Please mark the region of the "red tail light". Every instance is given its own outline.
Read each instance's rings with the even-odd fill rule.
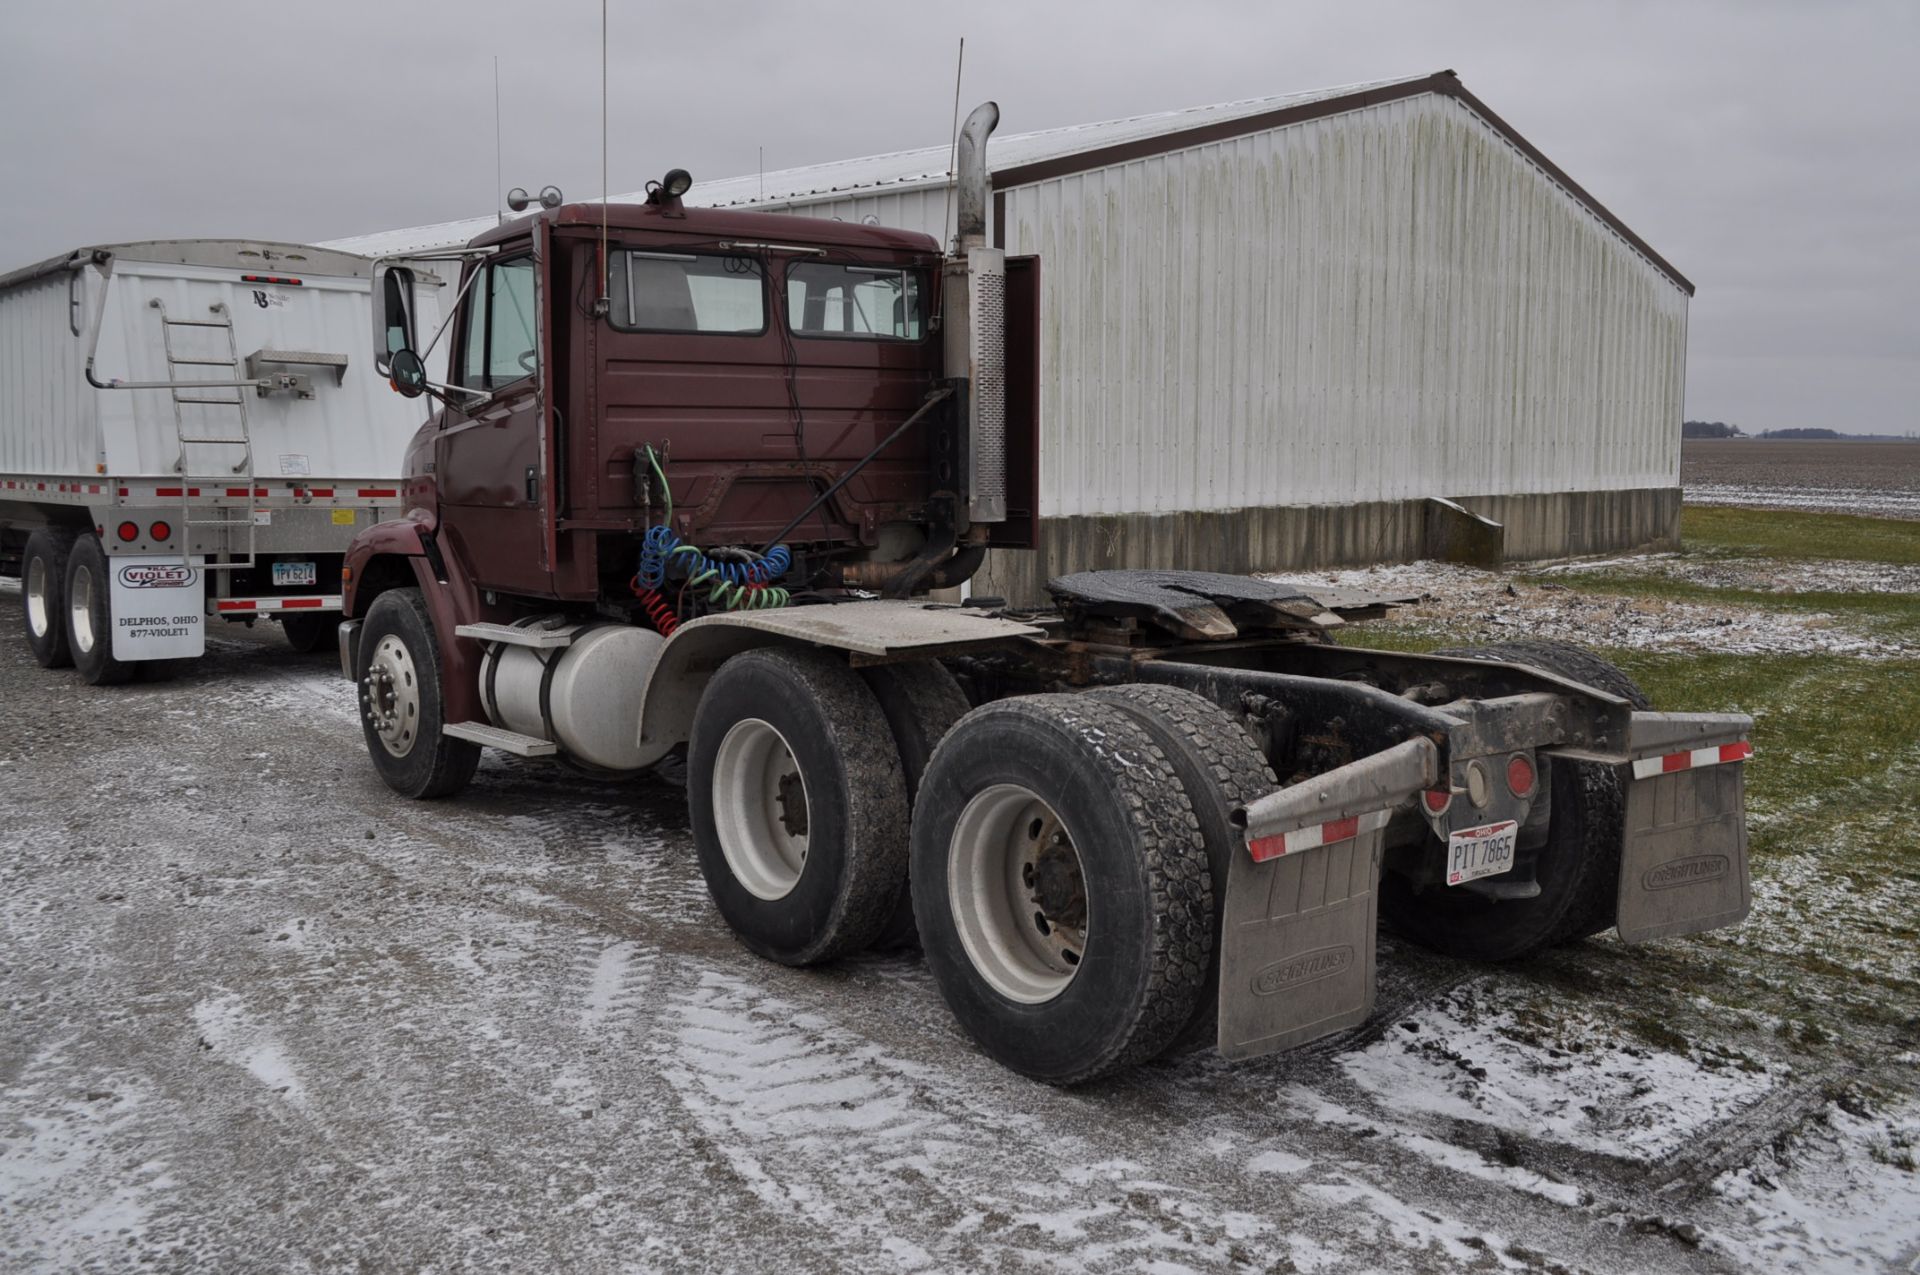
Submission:
[[[118,525],[117,532],[118,538],[123,542],[131,543],[139,538],[139,528],[137,524],[131,521],[126,521]]]
[[[1507,769],[1507,783],[1513,794],[1518,797],[1526,797],[1532,794],[1537,781],[1535,768],[1530,758],[1523,754],[1515,754],[1509,761]]]
[[[165,521],[155,521],[149,528],[150,537],[156,541],[169,539],[172,534],[172,529],[169,523]]]
[[[1437,816],[1445,813],[1451,805],[1452,795],[1449,789],[1436,789],[1423,792],[1423,802],[1428,812]]]

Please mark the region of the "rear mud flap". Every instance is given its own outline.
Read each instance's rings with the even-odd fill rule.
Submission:
[[[1377,894],[1384,830],[1372,830],[1343,841],[1256,862],[1244,850],[1232,856],[1223,921],[1218,1013],[1218,1049],[1227,1058],[1248,1058],[1294,1047],[1363,1022],[1371,1010],[1374,996]]]
[[[1628,780],[1625,829],[1618,899],[1618,931],[1623,942],[1636,943],[1693,933],[1737,923],[1748,914],[1751,899],[1747,841],[1743,806],[1744,766],[1738,763],[1713,765]]]

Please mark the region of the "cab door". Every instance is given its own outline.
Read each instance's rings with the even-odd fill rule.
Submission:
[[[456,325],[448,380],[465,395],[456,395],[435,446],[442,535],[479,587],[521,594],[551,595],[552,575],[547,528],[547,473],[541,366],[541,289],[537,257],[530,252],[478,261]]]

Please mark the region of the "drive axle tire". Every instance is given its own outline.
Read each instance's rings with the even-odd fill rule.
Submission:
[[[280,618],[284,636],[290,648],[298,653],[307,654],[333,645],[342,618],[337,614],[282,612]]]
[[[871,945],[887,923],[906,867],[908,804],[900,755],[876,695],[842,657],[815,650],[761,649],[728,659],[708,683],[695,712],[688,755],[688,810],[701,869],[719,914],[748,948],[773,961],[798,966],[820,963]]]
[[[1380,890],[1380,915],[1398,932],[1430,949],[1469,960],[1502,961],[1528,957],[1546,948],[1600,933],[1615,923],[1626,791],[1618,766],[1541,757],[1552,806],[1547,841],[1535,852],[1534,873],[1542,891],[1535,898],[1499,901],[1433,884],[1418,892],[1398,873],[1383,873]],[[1476,647],[1443,649],[1437,655],[1520,664],[1546,671],[1628,700],[1636,710],[1651,706],[1646,694],[1621,671],[1598,655],[1573,645],[1543,640],[1522,640]]]
[[[945,736],[925,774],[913,820],[911,887],[922,946],[935,981],[962,1026],[987,1054],[1023,1075],[1052,1084],[1082,1083],[1153,1058],[1168,1048],[1189,1024],[1206,989],[1215,913],[1206,846],[1193,807],[1165,750],[1121,707],[1084,695],[1043,695],[1001,701],[973,711]]]
[[[66,576],[65,621],[67,641],[73,663],[85,681],[93,686],[126,683],[137,672],[137,664],[116,659],[112,653],[113,631],[111,612],[111,567],[99,539],[90,534],[78,538],[69,557]]]
[[[1232,854],[1245,853],[1245,832],[1232,825],[1230,812],[1281,787],[1266,759],[1244,726],[1229,713],[1197,693],[1166,685],[1132,684],[1091,691],[1092,698],[1113,704],[1134,719],[1166,753],[1198,818],[1206,849],[1215,909],[1208,977],[1194,1016],[1172,1047],[1178,1051],[1213,1046],[1217,1037],[1218,984],[1221,941],[1220,919],[1223,915]]]
[[[355,673],[363,732],[374,767],[392,790],[414,800],[448,797],[464,788],[475,772],[481,751],[476,744],[445,735],[442,663],[430,614],[418,588],[382,592],[370,606],[362,628]]]
[[[31,533],[23,550],[21,570],[21,591],[24,626],[27,640],[37,662],[44,668],[64,668],[72,664],[65,614],[67,566],[74,542],[74,533],[60,528],[42,528]]]
[[[929,660],[866,667],[859,672],[877,697],[899,751],[910,811],[927,765],[940,740],[972,707],[952,674],[943,665]],[[889,950],[913,946],[917,938],[908,879],[903,870],[889,920],[874,944],[877,949]]]

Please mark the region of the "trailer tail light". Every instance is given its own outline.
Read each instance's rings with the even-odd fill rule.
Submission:
[[[243,282],[291,286],[302,286],[301,278],[247,274],[242,276]]]
[[[165,521],[157,521],[150,525],[149,532],[150,536],[153,540],[162,541],[169,539],[172,534],[172,529],[169,523]]]
[[[1447,789],[1426,790],[1421,796],[1427,813],[1436,816],[1445,814],[1450,807],[1453,793]]]
[[[1530,758],[1524,754],[1516,754],[1510,758],[1507,768],[1507,783],[1514,796],[1524,798],[1529,796],[1533,793],[1537,780],[1536,770]]]
[[[126,521],[119,524],[117,531],[118,538],[123,542],[130,543],[139,538],[139,527],[135,522]]]

